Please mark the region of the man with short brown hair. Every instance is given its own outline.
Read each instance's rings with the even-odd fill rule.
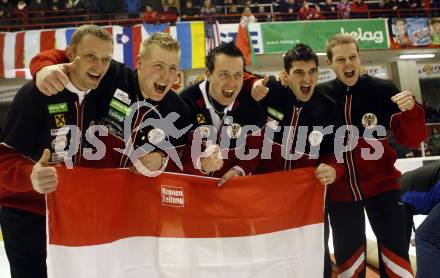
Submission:
[[[405,242],[405,221],[403,208],[400,202],[398,178],[401,174],[394,166],[396,154],[389,144],[386,135],[387,131],[392,130],[398,143],[416,148],[427,135],[423,108],[415,102],[413,95],[407,91],[400,92],[390,81],[384,80],[361,74],[361,59],[357,41],[348,34],[336,34],[329,39],[326,46],[327,62],[337,75],[336,79],[319,85],[318,89],[326,93],[334,99],[342,116],[341,122],[346,123],[347,133],[344,154],[345,176],[328,188],[328,208],[332,230],[336,262],[341,277],[350,277],[357,275],[365,278],[366,255],[365,210],[377,239],[378,245],[381,277],[412,277],[412,271]]]
[[[97,95],[95,90],[101,82],[109,68],[113,53],[113,41],[110,35],[98,26],[83,25],[73,35],[74,39],[65,52],[72,65],[66,87],[57,96],[49,97],[43,95],[37,88],[34,81],[29,82],[20,89],[13,101],[1,139],[0,150],[0,220],[12,278],[46,278],[46,231],[45,208],[45,194],[56,190],[58,182],[55,164],[63,162],[68,154],[67,147],[72,144],[83,144],[85,130],[96,114]],[[66,129],[68,125],[77,125],[81,134],[76,137]],[[81,152],[72,157],[73,165],[82,165]]]
[[[267,116],[266,135],[271,134],[273,138],[265,138],[266,146],[270,146],[270,159],[262,159],[258,168],[258,172],[286,171],[303,167],[315,167],[315,177],[322,185],[331,187],[334,182],[343,176],[344,170],[342,163],[337,163],[334,153],[334,133],[338,128],[339,117],[336,104],[333,99],[319,91],[315,90],[319,75],[318,55],[307,45],[299,43],[295,45],[284,54],[284,69],[280,75],[280,80],[266,76],[262,79],[256,80],[257,77],[249,75],[246,82],[248,87],[252,87],[252,96],[262,104],[266,111]],[[327,218],[324,230],[326,235],[325,242],[324,277],[331,277],[331,263],[327,244],[329,231]],[[305,132],[301,133],[302,128],[307,128]]]

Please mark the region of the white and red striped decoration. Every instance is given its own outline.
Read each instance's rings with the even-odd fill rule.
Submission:
[[[31,78],[29,73],[28,66],[31,59],[38,53],[45,50],[51,49],[55,47],[55,30],[32,30],[24,32],[4,33],[0,33],[0,78],[15,78],[22,77]]]
[[[94,278],[103,277],[126,278],[144,277],[153,278],[219,278],[242,277],[263,278],[322,277],[324,258],[323,221],[324,215],[324,188],[315,180],[312,168],[268,174],[235,178],[229,181],[221,188],[216,187],[217,179],[177,174],[163,174],[155,178],[132,174],[124,169],[111,169],[105,170],[77,168],[73,170],[58,168],[59,186],[55,192],[47,195],[48,221],[48,251],[47,261],[49,278]]]
[[[75,28],[59,28],[61,29],[43,30],[33,30],[17,32],[0,33],[0,78],[24,78],[31,79],[29,68],[29,64],[32,58],[41,51],[47,50],[55,48],[64,50],[69,43]],[[131,27],[109,26],[103,28],[113,35],[115,42],[114,59],[135,68],[136,60],[142,40],[148,38],[153,33],[159,31],[170,32],[170,28],[169,24],[150,25],[148,24],[139,24]],[[129,36],[123,34],[129,32]],[[122,36],[123,40],[118,39]]]

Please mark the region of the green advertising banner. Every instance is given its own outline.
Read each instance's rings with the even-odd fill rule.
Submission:
[[[389,48],[390,44],[386,19],[363,19],[359,20],[337,20],[286,22],[272,23],[261,23],[261,31],[262,33],[264,54],[283,53],[292,47],[293,44],[301,42],[309,45],[317,52],[324,52],[326,40],[331,36],[337,33],[346,33],[351,35],[357,39],[361,49],[384,49]]]

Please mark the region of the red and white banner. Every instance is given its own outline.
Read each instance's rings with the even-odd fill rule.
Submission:
[[[59,169],[59,188],[47,196],[48,222],[48,246],[47,261],[49,277],[78,278],[96,278],[100,277],[123,278],[148,277],[211,278],[249,277],[256,278],[322,277],[324,252],[323,227],[324,188],[318,184],[313,175],[313,169],[303,169],[286,172],[236,178],[218,189],[215,179],[175,174],[163,174],[156,178],[148,178],[117,169],[104,170],[77,168],[73,170]]]
[[[32,30],[24,32],[4,33],[0,33],[0,51],[1,55],[0,60],[0,78],[13,78],[22,77],[31,78],[29,72],[28,66],[31,59],[38,53],[45,50],[52,49],[55,47],[55,30]]]

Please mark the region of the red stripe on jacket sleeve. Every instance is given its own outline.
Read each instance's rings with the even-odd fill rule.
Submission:
[[[57,64],[69,62],[64,50],[52,49],[50,50],[44,51],[39,53],[39,54],[32,58],[32,59],[29,66],[32,77],[35,78],[36,73],[43,68],[47,66]]]

